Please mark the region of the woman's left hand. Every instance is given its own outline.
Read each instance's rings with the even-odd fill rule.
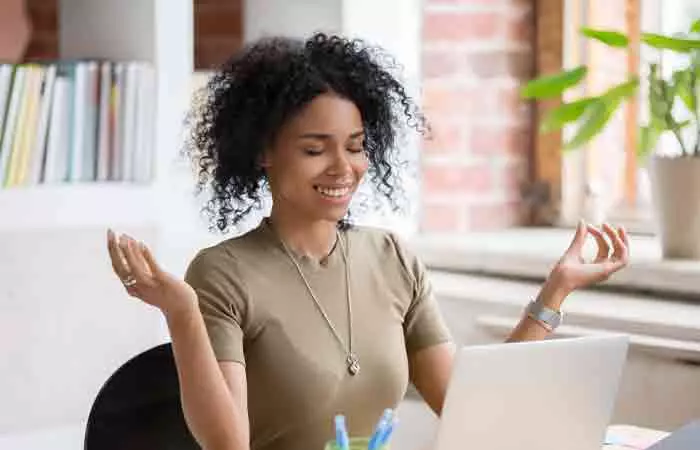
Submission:
[[[605,223],[601,230],[582,221],[577,228],[571,245],[551,271],[540,293],[538,300],[551,309],[558,310],[568,294],[577,289],[607,280],[613,274],[626,266],[629,260],[629,239],[623,227],[615,228]],[[586,262],[583,257],[583,249],[586,239],[589,234],[595,238],[598,249],[595,259],[591,262]]]

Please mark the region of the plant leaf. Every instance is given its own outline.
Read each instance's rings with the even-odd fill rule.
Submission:
[[[645,159],[652,153],[656,146],[661,133],[659,130],[652,126],[641,126],[640,130],[638,146],[637,155],[640,159]]]
[[[598,41],[609,46],[621,48],[627,47],[629,43],[628,37],[620,32],[608,30],[597,30],[585,27],[582,27],[580,31],[584,36]]]
[[[547,113],[540,126],[540,132],[550,132],[561,128],[568,123],[577,121],[584,113],[587,107],[595,102],[596,98],[583,98],[569,103],[565,103]]]
[[[696,49],[700,49],[700,40],[696,39],[676,38],[653,33],[642,33],[641,38],[642,42],[654,48],[686,53]]]
[[[658,76],[658,65],[651,63],[649,78],[649,94],[648,101],[651,125],[655,128],[661,130],[666,130],[672,128],[668,122],[668,118],[673,102],[675,96],[672,92],[674,86]]]
[[[696,110],[695,97],[693,94],[692,75],[688,70],[683,70],[674,72],[672,77],[674,82],[675,92],[691,113],[692,113]]]
[[[630,96],[636,93],[639,82],[638,78],[633,77],[626,82],[614,86],[598,97],[593,98],[593,102],[586,106],[581,123],[575,135],[570,141],[565,144],[565,150],[570,150],[584,145],[600,133],[611,118],[621,103]]]
[[[555,74],[542,76],[528,82],[521,90],[521,96],[525,98],[546,98],[559,96],[565,90],[579,83],[585,77],[587,70],[587,66],[579,66],[573,69]]]
[[[700,33],[700,19],[696,19],[691,26],[690,31],[692,33]]]
[[[615,102],[615,105],[611,105],[601,98],[598,98],[594,103],[587,108],[580,125],[576,133],[572,139],[564,145],[564,150],[571,150],[579,147],[587,143],[602,131],[607,122],[609,121],[615,108],[619,102]]]
[[[611,100],[622,100],[627,98],[635,94],[639,85],[639,79],[636,77],[631,77],[628,81],[614,86],[604,93],[603,96]]]

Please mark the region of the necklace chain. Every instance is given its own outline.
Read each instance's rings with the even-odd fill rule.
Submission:
[[[316,307],[324,319],[330,330],[335,338],[346,353],[346,361],[348,372],[353,376],[359,373],[360,367],[358,357],[353,351],[353,332],[352,305],[350,283],[350,271],[346,251],[346,247],[340,233],[336,232],[336,241],[340,247],[345,268],[346,298],[347,304],[348,326],[348,342],[347,346],[338,332],[319,301],[310,285],[297,260],[285,243],[281,238],[279,240],[285,252],[294,265]]]

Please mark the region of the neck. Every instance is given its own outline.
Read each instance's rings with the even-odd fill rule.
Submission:
[[[315,260],[320,260],[327,257],[335,244],[337,230],[335,222],[324,220],[310,220],[297,217],[292,214],[284,214],[273,206],[270,217],[270,224],[273,230],[289,249],[297,255],[309,257]]]

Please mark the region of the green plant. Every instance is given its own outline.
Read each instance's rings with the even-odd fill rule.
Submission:
[[[642,33],[640,40],[643,45],[659,50],[659,62],[649,64],[647,73],[649,122],[640,128],[639,141],[639,155],[645,158],[654,148],[662,133],[672,133],[679,143],[684,155],[700,157],[700,18],[693,23],[688,32],[677,36],[668,36],[651,33]],[[598,95],[584,97],[561,105],[548,112],[540,125],[540,132],[548,132],[560,129],[568,124],[577,123],[576,131],[571,139],[564,144],[564,149],[574,149],[584,145],[600,133],[618,108],[629,98],[637,94],[640,83],[638,74],[631,74],[625,82],[616,85]],[[539,77],[528,82],[521,90],[521,96],[530,99],[558,98],[564,91],[580,84],[585,78],[589,70],[587,66],[582,65],[573,69]],[[584,36],[612,47],[625,48],[629,45],[629,37],[617,31],[583,28],[579,31]],[[661,54],[663,50],[684,54],[687,58],[687,65],[673,71],[669,77],[663,78],[661,67]],[[683,139],[682,130],[690,126],[694,127],[694,142],[689,146]],[[682,121],[676,119],[680,109],[685,108],[691,119]]]

